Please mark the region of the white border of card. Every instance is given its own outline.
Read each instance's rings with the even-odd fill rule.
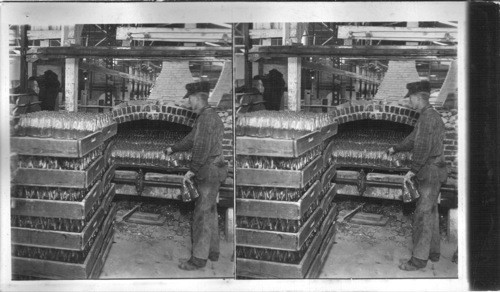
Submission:
[[[11,281],[10,204],[9,131],[8,98],[0,98],[0,108],[2,112],[0,116],[1,134],[1,164],[0,228],[1,232],[0,279],[0,291],[203,291],[322,291],[326,290],[345,291],[427,291],[463,291],[469,289],[467,276],[466,207],[467,184],[465,155],[467,147],[464,137],[467,137],[465,119],[466,97],[466,42],[467,2],[287,2],[190,2],[104,3],[100,2],[68,3],[35,2],[33,3],[3,3],[0,8],[1,14],[1,51],[0,56],[1,96],[5,97],[9,94],[8,49],[8,24],[29,24],[34,25],[59,24],[112,23],[189,23],[211,22],[228,23],[255,22],[366,22],[389,21],[458,21],[459,33],[458,47],[459,73],[459,184],[459,244],[458,279],[371,279],[359,280],[337,279],[301,280],[276,280],[194,279],[172,280],[167,279],[135,280],[24,281]]]

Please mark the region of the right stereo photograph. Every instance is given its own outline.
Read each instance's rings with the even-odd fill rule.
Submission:
[[[298,279],[302,278],[365,279],[399,278],[458,279],[458,188],[457,184],[458,112],[458,67],[457,63],[458,21],[436,21],[419,22],[382,22],[240,23],[233,24],[233,86],[235,101],[235,155],[236,279]]]

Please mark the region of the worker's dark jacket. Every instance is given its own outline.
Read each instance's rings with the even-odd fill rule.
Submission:
[[[192,160],[190,166],[190,170],[194,173],[197,180],[202,180],[206,175],[207,168],[211,163],[221,167],[226,165],[226,164],[222,155],[222,143],[224,131],[224,126],[221,119],[213,108],[209,107],[205,107],[199,114],[191,132],[182,140],[172,147],[173,152],[192,150]]]
[[[224,126],[221,119],[213,108],[205,107],[199,114],[191,132],[181,141],[172,147],[173,152],[192,150],[192,160],[190,165],[190,169],[195,175],[195,180],[200,196],[195,203],[195,208],[193,216],[193,247],[192,256],[196,258],[204,261],[208,258],[209,252],[219,254],[219,247],[218,218],[216,201],[220,185],[224,181],[227,176],[227,165],[222,154],[222,145],[224,130]]]
[[[283,74],[276,69],[272,69],[266,76],[262,81],[265,88],[263,96],[266,103],[266,110],[272,110],[279,111],[282,102],[282,98],[285,90],[286,84],[283,78]]]
[[[267,109],[265,108],[265,102],[263,96],[256,88],[252,88],[249,92],[242,95],[240,101],[240,108],[239,112],[242,113],[258,111]]]
[[[440,115],[432,106],[428,105],[421,110],[419,119],[417,122],[413,131],[401,144],[394,147],[395,151],[412,151],[413,156],[412,160],[411,171],[415,173],[417,178],[420,197],[417,202],[413,218],[412,230],[413,244],[412,256],[422,261],[426,262],[431,254],[440,254],[440,239],[439,226],[438,199],[441,186],[447,179],[447,170],[443,150],[443,142],[445,135],[445,127]]]
[[[443,143],[445,135],[445,126],[439,113],[430,105],[428,105],[420,111],[420,116],[411,134],[400,144],[394,147],[395,152],[404,151],[412,151],[412,160],[411,171],[416,174],[419,179],[421,179],[422,173],[428,170],[428,166],[433,165],[446,169],[446,164],[444,158],[443,147]],[[440,176],[444,181],[443,175]],[[447,176],[445,171],[444,176]]]
[[[57,79],[57,75],[54,77],[50,75],[44,78],[43,84],[40,88],[40,92],[39,96],[42,103],[41,106],[42,110],[52,111],[56,110],[56,101],[58,96],[60,85],[59,81]]]
[[[16,103],[18,106],[15,111],[16,114],[24,114],[34,112],[42,110],[41,109],[39,102],[39,98],[37,93],[31,89],[30,88],[26,94],[26,95],[19,96]]]

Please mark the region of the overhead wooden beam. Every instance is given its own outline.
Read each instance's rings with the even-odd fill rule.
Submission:
[[[250,37],[253,39],[273,38],[282,38],[283,36],[283,29],[253,29],[249,30]]]
[[[438,41],[457,42],[458,31],[457,28],[433,28],[411,27],[393,27],[371,26],[338,26],[338,38],[341,39],[386,40],[399,41],[412,41],[416,42],[421,41]]]
[[[80,68],[84,70],[101,73],[108,75],[115,76],[130,80],[133,80],[140,83],[151,84],[155,84],[152,81],[144,78],[138,77],[138,76],[119,71],[107,68],[102,66],[84,62],[80,63]]]
[[[214,42],[231,41],[231,29],[219,29],[197,28],[164,28],[142,27],[117,27],[116,38],[118,40],[126,40],[130,39],[134,40],[155,41],[187,42]]]
[[[31,40],[36,40],[55,39],[61,39],[62,32],[63,31],[59,29],[57,30],[29,30],[28,33],[28,39]],[[70,39],[74,35],[69,35]]]
[[[379,81],[369,77],[352,72],[339,69],[329,65],[317,63],[302,60],[302,67],[306,69],[314,70],[342,76],[344,76],[358,80],[360,80],[365,81],[371,83],[377,84],[381,83]]]
[[[94,47],[72,46],[70,47],[46,47],[36,49],[32,54],[39,55],[40,58],[45,58],[92,57],[132,58],[139,59],[154,59],[175,58],[177,59],[184,58],[188,59],[200,57],[211,57],[223,59],[230,58],[232,57],[232,47],[166,47],[168,46],[156,47]]]
[[[249,53],[250,60],[255,61],[261,58],[288,57],[298,56],[303,57],[321,56],[376,60],[379,59],[387,59],[396,60],[400,59],[419,60],[451,60],[456,59],[457,53],[457,46],[254,46]]]

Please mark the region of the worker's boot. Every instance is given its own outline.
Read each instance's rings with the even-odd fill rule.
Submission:
[[[426,264],[427,264],[427,260],[421,260],[414,257],[413,257],[408,261],[403,263],[398,267],[402,270],[409,271],[415,271],[420,269],[425,268]]]
[[[210,261],[214,262],[218,261],[219,257],[219,253],[217,252],[210,252],[208,258]]]
[[[190,271],[199,269],[205,267],[207,259],[199,259],[195,257],[191,257],[188,261],[184,262],[183,262],[178,266],[180,269]]]
[[[440,254],[438,253],[431,253],[429,256],[429,260],[431,260],[433,262],[438,262],[440,258]]]

